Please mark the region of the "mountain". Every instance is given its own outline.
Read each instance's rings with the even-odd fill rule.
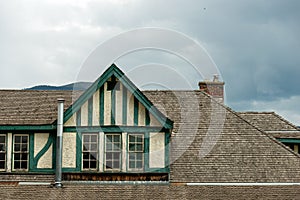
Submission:
[[[30,88],[26,88],[23,90],[85,90],[89,87],[91,86],[92,82],[76,82],[78,83],[73,83],[65,85],[59,86],[42,85],[35,86]]]

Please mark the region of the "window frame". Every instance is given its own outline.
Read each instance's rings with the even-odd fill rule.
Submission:
[[[30,148],[29,150],[30,146],[30,138],[29,134],[13,134],[12,139],[12,171],[29,171],[29,165],[30,159],[29,161]],[[22,137],[26,136],[27,138],[27,150],[28,151],[24,152],[21,150],[16,152],[15,149],[15,138],[16,136],[20,136]],[[27,160],[26,158],[27,163],[27,167],[25,168],[17,168],[16,170],[15,165],[15,153],[20,153],[22,155],[23,153],[27,153]],[[19,160],[20,162],[25,161],[20,158]],[[17,143],[22,145],[23,145],[23,144],[22,140],[21,143]]]
[[[0,149],[0,153],[4,154],[4,168],[0,168],[0,171],[6,171],[7,169],[7,135],[5,134],[0,134],[0,138],[2,136],[4,136],[5,140],[4,138],[4,143],[1,144],[4,144],[5,147],[3,151]]]
[[[86,132],[81,134],[82,139],[81,150],[81,170],[84,171],[99,171],[99,146],[101,145],[99,141],[99,133]],[[84,168],[84,153],[89,153],[90,155],[90,152],[95,152],[95,151],[92,151],[84,150],[84,137],[86,136],[89,135],[89,137],[93,135],[97,137],[96,140],[96,142],[91,143],[91,141],[89,141],[89,145],[94,144],[96,144],[97,145],[96,150],[96,161],[95,159],[96,165],[96,167],[94,168]],[[89,157],[88,162],[89,160],[89,165],[90,167],[90,162],[91,160]]]
[[[122,135],[124,134],[123,132],[119,133],[113,133],[108,132],[104,133],[104,143],[103,160],[104,158],[103,166],[104,164],[103,171],[106,172],[121,172],[122,170],[122,158],[123,148]],[[119,142],[118,142],[120,146],[119,149],[119,151],[109,151],[112,153],[119,153],[119,168],[107,168],[107,152],[108,154],[106,147],[107,149],[107,136],[109,136],[110,135],[115,136],[119,136]],[[113,155],[111,158],[111,162],[113,163],[114,162]],[[113,146],[113,144],[115,142],[111,142]]]
[[[140,172],[145,171],[145,134],[143,133],[128,133],[127,136],[127,157],[126,155],[127,163],[127,171],[132,172]],[[130,153],[141,153],[142,155],[142,167],[140,168],[130,168]],[[130,143],[133,143],[131,142],[130,141],[130,136],[141,136],[142,138],[142,143],[141,141],[142,146],[142,150],[140,151],[131,151],[130,148]],[[137,160],[135,160],[134,161],[136,167],[136,164]],[[136,139],[135,140],[134,144],[135,143],[136,143]],[[137,144],[141,144],[139,143],[137,143]],[[136,157],[134,158],[136,159]]]

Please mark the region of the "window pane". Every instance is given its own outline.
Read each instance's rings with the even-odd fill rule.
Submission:
[[[82,137],[83,137],[83,144],[82,163],[82,168],[85,169],[96,169],[97,167],[98,149],[98,135],[96,134],[89,134],[85,133]]]
[[[22,144],[22,151],[27,151],[27,144]]]
[[[120,141],[120,136],[118,135],[114,135],[114,141],[115,143],[119,143]]]
[[[142,169],[142,161],[137,161],[136,164],[136,168],[140,169],[141,167]]]
[[[85,152],[83,154],[83,159],[89,159],[89,153]]]
[[[90,150],[93,151],[97,151],[98,145],[96,144],[91,144],[91,146]]]
[[[20,160],[21,158],[21,157],[20,153],[15,153],[14,156],[14,160]]]
[[[141,144],[137,144],[136,147],[136,151],[143,151],[143,145]]]
[[[143,137],[141,136],[137,136],[137,141],[135,142],[142,143],[143,141]]]
[[[90,160],[97,160],[97,154],[95,153],[91,153],[90,156]]]
[[[89,168],[89,161],[83,161],[83,168]]]
[[[113,168],[116,168],[114,169],[121,167],[119,165],[119,161],[114,161],[113,164]]]
[[[6,143],[5,138],[5,136],[0,136],[0,143]]]
[[[112,142],[112,135],[106,135],[107,142]]]
[[[106,168],[108,169],[112,169],[112,162],[110,161],[106,161]]]
[[[143,167],[143,156],[144,156],[142,152],[144,151],[144,136],[140,134],[132,134],[130,135],[129,136],[129,142],[128,147],[130,152],[129,154],[129,158],[128,167],[132,169],[142,169]]]
[[[112,149],[112,145],[113,144],[110,143],[106,144],[106,149],[107,151],[111,151]]]
[[[5,145],[4,144],[0,144],[0,151],[5,151],[6,149],[5,150]]]
[[[138,160],[142,160],[143,154],[144,153],[137,153],[136,158]]]
[[[27,161],[22,161],[21,164],[21,168],[23,169],[27,169]]]
[[[27,143],[28,139],[28,136],[22,136],[22,143]]]
[[[14,147],[14,151],[20,151],[21,149],[19,144],[15,144]]]
[[[106,158],[107,160],[111,160],[112,158],[112,153],[106,153]]]
[[[22,153],[21,156],[21,160],[27,160],[27,153]]]
[[[84,143],[88,143],[89,141],[89,136],[87,135],[83,135],[83,141]]]
[[[95,161],[91,161],[90,164],[90,168],[96,169],[97,167],[97,162]]]
[[[21,136],[15,136],[15,143],[21,143]]]
[[[5,169],[5,161],[0,161],[0,169]]]
[[[14,161],[14,169],[20,169],[20,161]]]
[[[97,135],[92,135],[91,138],[91,142],[97,142]]]
[[[5,159],[5,153],[0,153],[0,161],[6,160]]]

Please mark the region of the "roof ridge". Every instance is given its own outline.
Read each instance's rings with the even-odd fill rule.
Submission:
[[[244,114],[273,114],[276,112],[272,111],[260,111],[262,112],[258,111],[236,111],[237,113]]]
[[[273,115],[283,121],[297,130],[300,131],[300,129],[295,125],[284,118],[275,112],[273,112]]]

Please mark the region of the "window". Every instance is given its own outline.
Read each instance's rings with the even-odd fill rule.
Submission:
[[[6,169],[6,136],[4,135],[0,135],[0,169],[1,171]]]
[[[121,167],[121,151],[122,147],[121,142],[121,134],[105,134],[105,169],[108,170],[116,170],[120,171]]]
[[[13,144],[13,169],[16,170],[27,170],[28,168],[28,163],[29,137],[28,135],[14,135]]]
[[[85,170],[95,170],[97,169],[98,147],[98,134],[83,134],[82,137],[83,140],[82,145],[82,168]]]
[[[144,138],[143,134],[129,134],[128,137],[128,158],[129,156],[128,163],[129,163],[128,168],[131,170],[142,170],[143,168],[143,162],[144,144]]]

